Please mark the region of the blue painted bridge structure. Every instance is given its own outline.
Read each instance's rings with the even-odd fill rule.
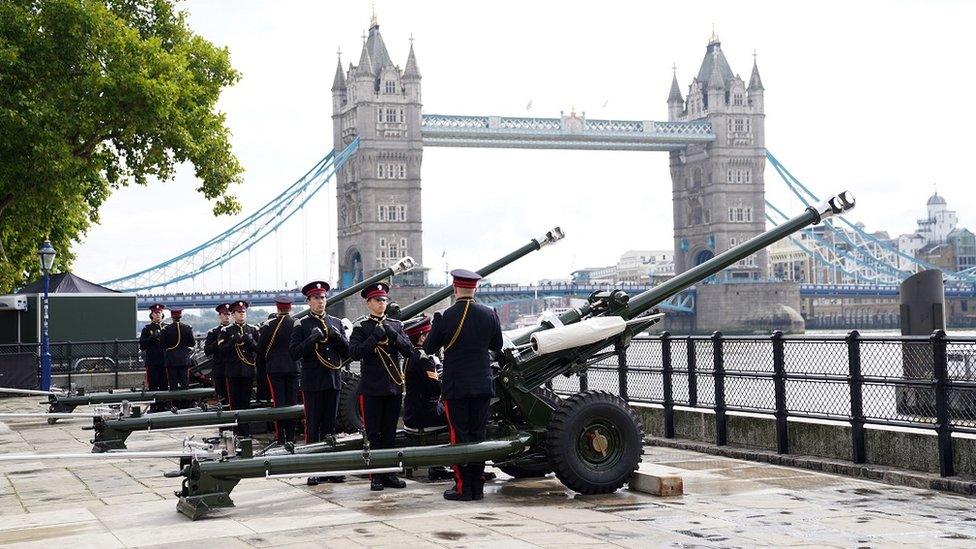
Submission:
[[[654,286],[647,284],[621,284],[617,285],[593,284],[512,285],[503,284],[480,287],[476,298],[485,304],[494,305],[550,297],[572,297],[585,298],[595,291],[621,289],[633,296]],[[303,295],[296,289],[277,291],[256,291],[164,294],[139,296],[137,301],[139,310],[147,309],[152,303],[161,303],[169,307],[196,308],[209,308],[237,299],[245,299],[255,306],[273,306],[275,296],[283,294],[291,296],[298,304],[305,300]],[[800,284],[800,298],[836,297],[841,298],[893,298],[899,296],[899,287],[895,285],[872,284]],[[693,287],[660,305],[662,310],[679,313],[690,313],[694,311],[695,291]],[[976,284],[946,285],[945,294],[947,298],[976,299]],[[432,291],[440,287],[431,286]]]

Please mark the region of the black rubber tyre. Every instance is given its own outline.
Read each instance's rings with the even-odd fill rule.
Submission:
[[[337,420],[336,426],[338,431],[342,433],[353,434],[359,433],[362,428],[362,420],[359,408],[357,391],[359,382],[359,375],[354,373],[343,370],[341,373],[341,385],[339,397]]]
[[[549,459],[558,479],[567,487],[582,494],[600,494],[614,492],[625,484],[638,465],[642,454],[643,432],[641,423],[635,412],[620,397],[604,391],[588,391],[565,398],[555,412],[548,428],[546,442]]]

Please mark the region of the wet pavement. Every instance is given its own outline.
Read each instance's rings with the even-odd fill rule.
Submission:
[[[186,546],[186,542],[201,542],[208,547],[490,547],[494,549],[514,547],[746,547],[769,546],[849,547],[976,547],[976,499],[658,447],[645,448],[644,466],[684,477],[684,496],[660,498],[625,490],[602,496],[581,496],[565,489],[553,476],[536,480],[510,480],[503,475],[486,486],[485,501],[449,503],[440,496],[448,484],[408,480],[406,489],[370,492],[366,480],[307,487],[302,479],[242,481],[232,494],[237,506],[193,523],[175,511],[179,479],[163,478],[162,473],[175,468],[175,460],[98,460],[0,462],[0,546],[49,546],[92,547]],[[0,453],[87,453],[92,432],[80,429],[91,421],[75,420],[51,426],[39,420],[0,421]],[[133,433],[128,445],[130,450],[177,450],[185,434],[212,434],[209,430]],[[36,397],[0,400],[2,411],[40,411]]]

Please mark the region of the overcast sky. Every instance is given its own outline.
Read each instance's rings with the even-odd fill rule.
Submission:
[[[554,117],[573,108],[591,118],[666,120],[672,62],[684,92],[700,65],[713,24],[733,70],[748,81],[755,49],[766,93],[766,145],[794,174],[821,196],[850,188],[859,200],[852,218],[891,235],[913,231],[935,186],[959,214],[960,224],[976,230],[972,160],[976,88],[972,40],[976,2],[696,2],[692,8],[681,2],[482,2],[381,0],[375,3],[381,30],[392,59],[403,67],[413,33],[426,113]],[[627,249],[672,249],[671,185],[666,153],[426,148],[423,160],[424,263],[432,269],[431,281],[444,281],[444,266],[478,268],[556,224],[565,227],[567,240],[501,271],[494,280],[527,282],[565,276],[574,269],[611,264]],[[218,106],[226,113],[235,152],[246,169],[243,185],[235,189],[247,214],[264,204],[332,149],[331,86],[339,46],[344,65],[358,61],[362,33],[369,23],[370,7],[366,1],[329,2],[196,0],[183,3],[192,27],[207,39],[230,49],[232,62],[244,75],[239,85],[225,91]],[[190,169],[182,169],[174,182],[119,190],[103,207],[101,225],[94,226],[81,246],[74,272],[95,282],[132,272],[183,252],[230,226],[236,219],[212,216]],[[334,248],[335,188],[330,185],[281,231],[228,267],[169,291],[284,287],[322,276],[331,280],[330,258]],[[766,171],[767,198],[791,215],[802,210],[770,167]]]

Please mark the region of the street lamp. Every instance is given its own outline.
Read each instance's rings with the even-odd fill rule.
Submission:
[[[41,380],[40,389],[46,391],[50,390],[51,382],[51,356],[49,346],[48,324],[49,316],[48,311],[49,275],[54,263],[56,252],[49,240],[45,240],[43,244],[38,250],[38,254],[43,274],[44,286],[42,333]]]

